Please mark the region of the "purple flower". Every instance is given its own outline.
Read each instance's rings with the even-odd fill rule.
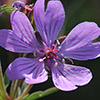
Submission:
[[[47,80],[49,75],[47,74],[52,75],[52,79],[56,87],[64,91],[69,91],[73,90],[77,88],[77,86],[81,86],[86,84],[91,80],[92,76],[92,74],[90,70],[84,67],[76,66],[73,65],[71,60],[69,58],[75,59],[78,60],[84,60],[93,59],[99,56],[100,52],[100,42],[93,43],[92,41],[96,39],[100,34],[100,29],[95,22],[84,22],[77,25],[69,34],[64,41],[60,44],[55,42],[57,36],[64,22],[65,16],[64,8],[59,0],[53,0],[49,1],[45,12],[44,7],[44,1],[46,0],[37,0],[34,7],[33,11],[34,15],[34,19],[38,30],[41,36],[42,40],[37,40],[35,33],[27,17],[23,13],[16,10],[11,14],[11,20],[12,30],[5,29],[1,30],[0,31],[0,46],[4,47],[5,49],[13,52],[22,53],[30,53],[34,54],[32,57],[28,58],[30,56],[24,57],[22,57],[18,58],[11,63],[6,71],[7,74],[10,79],[13,80],[24,78],[25,78],[26,83],[31,84],[35,84],[43,82]]]
[[[15,1],[12,5],[12,7],[20,8],[22,8],[20,7],[25,8],[25,3],[21,1]]]

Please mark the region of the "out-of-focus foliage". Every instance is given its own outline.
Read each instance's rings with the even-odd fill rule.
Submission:
[[[4,80],[5,86],[7,89],[8,85],[9,87],[10,81],[7,75],[5,73],[4,76]]]

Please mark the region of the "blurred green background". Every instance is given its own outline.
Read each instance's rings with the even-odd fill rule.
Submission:
[[[66,15],[66,17],[64,25],[59,35],[59,36],[63,35],[67,35],[70,32],[73,27],[79,23],[86,21],[91,21],[96,22],[100,27],[100,0],[61,0],[65,9]],[[100,100],[100,58],[97,58],[97,59],[85,61],[78,61],[74,60],[75,65],[83,66],[88,68],[92,71],[93,75],[93,79],[92,80],[88,85],[80,87],[76,90],[68,92],[59,91],[46,97],[44,97],[37,100],[75,100]],[[0,55],[3,71],[3,73],[6,69],[9,63],[13,61],[17,56],[18,58],[18,54],[6,51],[6,50],[1,47],[0,48]],[[0,29],[4,29],[4,28],[8,29],[11,28],[10,23],[10,17],[9,13],[3,13],[0,17]],[[31,91],[32,92],[39,90],[44,90],[46,89],[54,86],[52,80],[52,79],[48,78],[50,79],[46,82],[40,84],[34,85]],[[31,3],[35,3],[36,0],[28,0],[28,4]],[[0,5],[5,3],[6,0],[0,0]],[[12,0],[9,0],[8,1],[10,5]],[[16,0],[13,0],[14,1]]]

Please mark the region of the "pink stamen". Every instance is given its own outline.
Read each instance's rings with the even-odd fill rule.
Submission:
[[[50,58],[52,56],[52,53],[56,58],[59,57],[54,53],[60,50],[59,49],[55,49],[55,45],[54,44],[52,44],[52,49],[49,48],[47,47],[47,50],[50,50],[46,53],[49,54],[47,57],[47,58]],[[55,50],[54,49],[55,49]]]
[[[47,50],[52,50],[49,48],[47,48]]]
[[[59,51],[59,49],[58,49],[54,50],[52,51],[55,52]]]
[[[55,48],[55,45],[53,43],[52,45],[52,50],[56,49]]]

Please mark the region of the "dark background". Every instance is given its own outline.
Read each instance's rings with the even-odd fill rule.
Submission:
[[[59,36],[62,35],[67,35],[73,27],[79,23],[86,21],[91,21],[96,22],[100,27],[100,0],[61,0],[65,9],[66,15],[66,17],[64,25],[61,31]],[[78,61],[74,60],[75,65],[83,66],[88,68],[92,71],[93,75],[93,79],[92,80],[88,85],[80,87],[76,90],[68,92],[59,91],[55,93],[45,97],[38,99],[39,100],[75,100],[100,100],[100,58],[97,58],[97,59],[85,61]],[[0,48],[0,55],[3,71],[3,73],[6,69],[9,63],[13,61],[17,56],[18,58],[18,54],[6,51],[6,50],[1,47]],[[6,29],[11,28],[10,25],[10,14],[8,13],[3,13],[0,17],[0,29]],[[36,91],[37,90],[44,90],[46,89],[54,86],[52,81],[50,78],[49,80],[43,83],[35,85],[34,86],[31,91],[32,92]],[[6,0],[0,0],[0,4],[4,4]],[[35,3],[36,0],[29,0],[29,3]],[[10,1],[12,0],[7,0]]]

